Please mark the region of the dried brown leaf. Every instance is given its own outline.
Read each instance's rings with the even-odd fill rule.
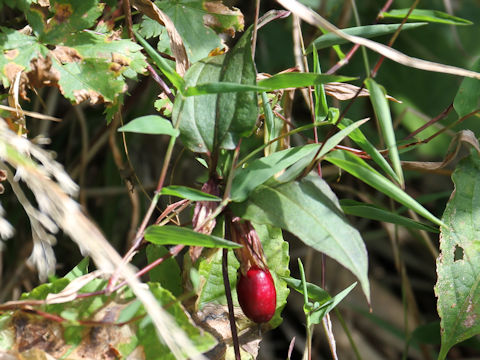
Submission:
[[[169,17],[152,2],[149,0],[133,0],[132,5],[139,11],[154,20],[165,26],[170,39],[170,44],[172,52],[176,60],[176,69],[177,73],[183,76],[188,68],[189,67],[189,63],[186,51],[181,37],[176,29],[174,24]]]
[[[324,85],[324,87],[326,94],[335,98],[342,101],[345,100],[349,100],[355,97],[360,88],[354,85],[348,83],[332,82],[333,83],[328,83]],[[366,97],[370,96],[368,89],[363,88],[358,95],[360,97]],[[387,99],[398,103],[402,102],[396,99],[391,96],[387,95]]]
[[[222,28],[224,33],[228,34],[231,38],[235,36],[236,29],[232,26],[224,30],[223,26],[215,15],[222,15],[237,16],[239,20],[239,25],[243,30],[244,24],[244,19],[243,15],[239,9],[235,8],[230,8],[222,3],[221,1],[208,1],[203,4],[204,9],[208,12],[203,17],[204,25],[216,30]]]
[[[83,58],[78,52],[76,49],[70,47],[64,46],[59,46],[61,45],[57,46],[50,52],[55,59],[59,62],[63,64],[73,62],[78,62],[82,60]]]
[[[72,301],[77,298],[78,292],[83,287],[94,279],[99,277],[104,274],[102,270],[97,270],[92,272],[85,275],[79,277],[70,282],[61,292],[57,293],[52,293],[47,296],[46,300],[46,304],[55,304],[64,303]]]
[[[408,161],[402,161],[402,167],[405,169],[413,170],[434,171],[445,168],[448,165],[455,159],[456,159],[461,149],[463,144],[471,145],[480,155],[480,145],[474,133],[470,130],[463,130],[459,132],[453,137],[447,150],[444,160],[441,162],[430,162]]]

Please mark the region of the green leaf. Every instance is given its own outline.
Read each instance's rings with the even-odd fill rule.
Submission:
[[[378,24],[374,25],[369,25],[349,28],[341,29],[341,31],[349,35],[357,36],[367,38],[371,38],[394,33],[400,26],[400,24]],[[313,49],[313,45],[315,45],[316,50],[327,48],[336,45],[340,45],[348,42],[346,39],[342,38],[332,32],[320,36],[314,40],[312,44],[306,49],[306,54],[311,53]],[[411,23],[403,25],[402,30],[407,30],[426,25],[426,23]]]
[[[167,135],[174,137],[178,137],[179,131],[173,128],[171,122],[158,115],[147,115],[132,120],[123,126],[118,129],[119,132],[128,132],[148,134],[154,134],[158,135],[162,134]]]
[[[472,152],[470,156],[459,162],[452,177],[456,188],[446,206],[442,219],[448,228],[441,228],[440,245],[441,254],[437,259],[437,282],[435,288],[435,293],[438,299],[437,307],[441,322],[442,333],[439,359],[444,359],[452,346],[475,335],[480,334],[480,235],[477,216],[480,209],[480,158],[477,152]]]
[[[322,322],[323,317],[336,307],[351,290],[355,287],[357,283],[354,283],[332,298],[324,289],[312,283],[306,282],[306,285],[308,296],[314,303],[314,307],[310,315],[310,320],[312,324],[318,324]],[[293,278],[284,278],[288,285],[303,295],[304,293],[303,285],[301,280]]]
[[[199,233],[187,228],[167,225],[163,226],[152,225],[148,227],[145,233],[145,239],[153,244],[162,245],[175,245],[180,244],[188,246],[200,246],[210,248],[217,248],[217,247],[230,249],[239,248],[241,245],[215,236]]]
[[[313,301],[317,302],[321,305],[331,300],[331,296],[329,295],[327,291],[316,285],[308,282],[306,282],[306,286],[307,290],[308,298]],[[301,280],[290,277],[284,279],[288,285],[299,293],[304,294],[303,286]]]
[[[170,291],[173,295],[178,296],[183,293],[181,270],[175,258],[171,257],[171,256],[163,260],[163,262],[158,265],[149,272],[150,280],[153,282],[158,282],[164,288]],[[168,249],[163,246],[150,244],[146,248],[147,259],[149,264],[160,258],[161,258],[168,254]]]
[[[114,102],[118,94],[123,92],[125,83],[123,79],[115,74],[108,63],[100,59],[90,58],[80,62],[72,62],[62,65],[53,60],[53,66],[60,74],[59,84],[61,88],[62,93],[65,97],[73,102],[81,103],[84,99],[93,98],[99,96],[106,101]]]
[[[0,27],[0,79],[5,89],[9,86],[15,75],[20,70],[28,71],[31,70],[31,60],[48,54],[48,49],[44,46],[37,42],[36,37],[25,35],[12,29]]]
[[[198,267],[198,273],[200,277],[200,283],[201,285],[198,298],[196,304],[198,310],[202,310],[206,305],[212,303],[226,305],[226,301],[222,270],[222,251],[216,251],[215,253],[200,260]],[[232,295],[235,305],[239,307],[237,299],[234,295],[236,293],[237,271],[239,264],[237,259],[232,251],[228,251],[228,275],[232,291]]]
[[[217,31],[221,32],[228,29],[232,33],[243,28],[243,16],[239,10],[231,10],[219,2],[214,2],[202,0],[176,1],[177,0],[155,1],[155,4],[166,13],[173,22],[183,41],[188,57],[191,62],[195,62],[208,56],[211,51],[217,48],[222,49],[224,45],[220,38],[211,27]]]
[[[342,82],[354,80],[356,78],[336,75],[332,75],[309,73],[289,72],[291,73],[282,73],[274,75],[271,77],[259,81],[257,85],[265,89],[263,91],[270,91],[288,88],[298,88],[324,84],[331,82]]]
[[[465,78],[462,82],[456,95],[453,104],[456,112],[460,118],[480,108],[479,104],[480,94],[480,81],[477,79],[469,78]],[[480,71],[480,59],[473,64],[472,69],[474,71]]]
[[[68,281],[72,281],[77,278],[87,274],[90,261],[90,257],[85,257],[82,261],[69,272],[66,274],[64,278],[70,280]]]
[[[414,9],[411,13],[408,18],[409,21],[423,21],[435,23],[439,23],[453,25],[470,25],[474,24],[471,21],[454,16],[447,13],[435,10],[418,9]],[[380,17],[387,18],[392,18],[401,19],[405,18],[410,9],[406,8],[407,9],[395,9],[388,12],[382,12]]]
[[[355,129],[348,135],[350,139],[354,141],[361,149],[371,156],[372,160],[376,162],[384,172],[398,182],[400,181],[397,175],[393,170],[389,164],[382,155],[373,145],[359,129]],[[344,129],[348,125],[353,124],[352,120],[344,118],[338,125],[339,129]]]
[[[399,183],[403,188],[404,184],[404,178],[397,146],[392,120],[385,89],[376,83],[371,77],[365,80],[366,86],[370,93],[370,97],[374,110],[376,116],[380,125],[380,128],[388,150],[388,154],[395,172],[399,181]]]
[[[203,352],[207,351],[213,347],[217,342],[211,334],[194,326],[189,315],[186,312],[179,301],[167,290],[162,288],[158,283],[149,283],[150,291],[158,302],[171,315],[178,326],[184,331],[186,336],[193,342],[198,351]],[[166,345],[158,339],[157,335],[150,317],[146,316],[140,323],[136,334],[140,345],[143,349],[146,359],[165,359],[174,360],[175,358]],[[143,307],[138,315],[145,314]]]
[[[351,285],[333,297],[328,303],[321,307],[317,309],[314,308],[312,313],[310,317],[311,324],[321,324],[323,317],[336,307],[353,289],[357,284],[356,282]]]
[[[442,226],[446,225],[427,210],[414,199],[370,166],[362,159],[346,151],[337,150],[330,153],[324,158],[328,161],[358,178],[362,181],[395,200],[416,212],[420,215],[438,225]]]
[[[367,250],[358,231],[348,223],[338,204],[338,200],[325,181],[317,176],[308,176],[300,181],[277,185],[261,185],[251,193],[247,202],[239,204],[232,204],[232,210],[239,216],[263,224],[268,224],[279,227],[292,233],[309,246],[333,258],[348,269],[359,278],[366,298],[370,299],[369,283],[367,274],[368,266]]]
[[[194,86],[187,87],[184,93],[184,97],[211,94],[225,93],[230,92],[236,92],[259,91],[264,91],[269,90],[260,86],[236,83],[216,82],[209,83],[204,83]]]
[[[404,226],[409,228],[423,230],[438,233],[438,229],[433,227],[413,220],[408,218],[371,204],[363,203],[348,199],[340,200],[340,204],[345,214],[350,215],[357,216],[374,220],[396,224]]]
[[[66,40],[70,34],[92,27],[95,23],[96,19],[102,14],[104,5],[95,0],[50,0],[50,9],[52,16],[47,20],[45,18],[43,23],[37,22],[34,23],[33,29],[38,36],[41,42],[47,44],[58,44]]]
[[[61,44],[72,49],[61,48],[64,50],[75,51],[75,56],[82,59],[91,58],[96,58],[103,59],[109,63],[111,69],[118,75],[122,75],[126,77],[133,78],[138,73],[144,72],[146,67],[145,56],[141,53],[142,47],[129,39],[112,39],[112,33],[103,33],[85,30],[71,35]]]
[[[240,202],[244,201],[255,188],[265,182],[273,176],[293,164],[297,164],[295,174],[287,177],[296,177],[298,171],[302,171],[308,164],[314,160],[313,156],[319,159],[332,149],[352,131],[356,129],[367,121],[363,120],[352,124],[337,133],[328,139],[325,145],[319,144],[311,144],[299,147],[288,149],[273,153],[273,154],[253,161],[246,167],[237,170],[232,184],[231,197],[232,201]],[[284,183],[290,179],[284,180],[285,176],[279,178]]]
[[[163,187],[160,193],[162,195],[166,195],[175,196],[180,198],[187,199],[194,201],[221,201],[222,199],[214,195],[206,193],[196,189],[191,188],[184,186],[171,185],[167,187]]]
[[[221,149],[234,149],[239,138],[249,134],[254,128],[258,113],[256,92],[249,92],[212,94],[186,97],[180,95],[176,97],[172,116],[174,125],[178,122],[182,141],[192,152],[209,153],[215,152]],[[231,51],[223,55],[207,58],[192,65],[185,75],[186,86],[190,87],[206,83],[218,82],[235,83],[246,85],[256,85],[256,73],[252,58],[250,41],[253,28],[249,28]]]

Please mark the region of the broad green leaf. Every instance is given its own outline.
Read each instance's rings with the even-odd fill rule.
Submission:
[[[220,149],[234,149],[239,138],[248,134],[253,130],[257,117],[257,97],[255,91],[237,93],[233,92],[185,97],[181,95],[176,96],[172,117],[175,125],[178,121],[182,141],[192,152],[209,153],[216,152]],[[236,83],[246,85],[256,85],[256,71],[252,60],[251,41],[252,28],[250,28],[232,49],[225,54],[204,59],[192,65],[185,75],[185,81],[187,88],[201,84],[216,82]]]
[[[404,178],[399,155],[390,111],[384,88],[377,84],[371,77],[365,80],[366,86],[370,93],[370,97],[374,110],[376,116],[380,125],[380,128],[388,150],[388,154],[395,172],[399,181],[400,186],[404,186]]]
[[[337,198],[325,181],[317,176],[310,175],[298,182],[294,182],[278,185],[259,185],[250,195],[248,201],[240,204],[233,204],[232,208],[235,214],[243,218],[251,220],[261,224],[268,224],[279,227],[292,233],[309,246],[333,258],[352,272],[360,281],[366,298],[370,300],[370,293],[367,273],[368,267],[368,261],[366,248],[358,231],[348,223],[340,208]]]
[[[265,89],[264,91],[270,91],[288,88],[297,88],[323,84],[331,82],[342,82],[354,80],[356,78],[335,75],[331,75],[310,73],[305,73],[292,72],[288,73],[282,73],[274,75],[271,77],[259,81],[257,85]]]
[[[470,25],[474,24],[471,21],[451,15],[447,13],[435,10],[419,9],[414,9],[411,13],[408,18],[409,21],[423,21],[435,23],[439,23],[453,25]],[[387,18],[392,18],[401,19],[405,18],[410,9],[406,8],[407,9],[395,9],[388,12],[382,12],[380,17]]]
[[[104,33],[89,31],[85,30],[71,35],[63,42],[59,51],[68,54],[72,57],[71,61],[77,61],[88,58],[99,58],[109,62],[111,68],[117,75],[121,75],[130,78],[134,78],[136,74],[144,72],[146,67],[145,56],[141,53],[142,47],[129,39],[112,39],[112,33]]]
[[[168,225],[162,226],[153,225],[148,227],[145,233],[145,239],[149,242],[159,245],[175,245],[180,244],[188,246],[199,246],[211,248],[221,247],[222,248],[232,249],[241,247],[241,245],[215,236],[199,233],[187,228],[183,228],[178,226],[172,226]]]
[[[207,255],[207,257],[200,260],[198,267],[198,272],[200,279],[200,287],[196,306],[198,310],[202,310],[206,305],[212,303],[225,305],[226,301],[222,270],[222,251],[217,251],[213,254]],[[237,279],[237,271],[239,264],[237,259],[232,251],[228,251],[228,274],[232,292],[232,297],[236,306],[239,306],[236,296],[234,296]]]
[[[158,282],[164,288],[170,291],[175,296],[180,296],[183,292],[181,270],[175,258],[170,256],[154,268],[148,273],[150,277],[150,282]],[[146,250],[147,258],[149,264],[168,254],[168,250],[165,246],[149,244]]]
[[[26,35],[12,29],[0,27],[0,79],[4,87],[7,88],[13,80],[16,74],[20,70],[28,71],[31,70],[31,61],[40,56],[46,56],[49,51],[46,47],[37,42],[35,37]]]
[[[121,77],[117,77],[110,67],[108,63],[99,59],[90,58],[80,62],[70,62],[62,65],[54,61],[53,66],[60,74],[59,84],[63,95],[70,100],[78,103],[90,98],[91,99],[98,97],[103,98],[105,101],[114,102],[119,94],[123,92],[125,83]]]
[[[150,56],[157,66],[179,92],[182,92],[185,86],[185,81],[165,59],[160,56],[156,50],[135,31],[134,32],[135,36],[140,44],[141,44],[149,56]]]
[[[363,203],[352,200],[347,199],[343,200],[340,200],[340,204],[345,214],[362,217],[374,220],[396,224],[404,226],[409,228],[423,230],[438,233],[438,229],[428,225],[421,223],[387,210],[371,204]]]
[[[167,187],[163,187],[160,193],[162,195],[166,195],[175,196],[180,198],[187,199],[194,201],[221,201],[222,199],[214,195],[206,193],[196,189],[191,188],[184,186],[172,185]]]
[[[364,151],[371,156],[372,160],[376,162],[385,173],[390,176],[398,182],[400,181],[397,175],[393,170],[389,164],[381,154],[366,137],[361,131],[360,129],[355,129],[348,135],[350,139],[354,141]],[[344,129],[348,125],[354,123],[350,120],[345,118],[338,124],[339,129]]]
[[[243,16],[238,9],[230,9],[220,2],[216,2],[201,0],[178,1],[177,0],[155,1],[155,4],[169,16],[183,40],[189,60],[193,63],[208,56],[211,51],[215,49],[221,49],[225,46],[215,31],[222,32],[227,30],[234,35],[236,31],[243,30]]]
[[[471,155],[459,162],[452,176],[455,188],[451,198],[448,202],[442,218],[447,227],[441,229],[440,244],[440,255],[437,259],[437,282],[435,288],[435,293],[438,299],[437,307],[441,322],[442,333],[439,359],[444,359],[452,346],[475,335],[480,334],[480,232],[478,224],[478,216],[480,209],[480,158],[478,153],[472,151]]]
[[[479,100],[480,98],[480,81],[476,79],[469,78],[465,78],[462,82],[456,95],[453,104],[456,112],[460,118],[480,108]],[[480,71],[480,60],[477,60],[472,67],[472,71]]]
[[[442,226],[446,225],[432,214],[414,199],[370,166],[362,159],[346,151],[337,150],[327,155],[325,159],[335,165],[351,174],[367,184],[416,212],[420,215],[438,225]]]
[[[311,144],[299,147],[283,150],[272,154],[272,155],[255,160],[246,167],[237,170],[232,184],[231,197],[232,201],[240,202],[245,201],[253,189],[267,181],[271,177],[293,164],[300,164],[296,169],[295,174],[287,177],[295,177],[298,171],[302,171],[312,161],[314,156],[319,159],[332,149],[352,131],[362,125],[366,120],[355,122],[328,139],[325,145],[319,144]],[[283,183],[291,179],[284,180],[285,177],[279,177]]]
[[[118,129],[119,132],[128,132],[148,134],[154,134],[158,135],[162,134],[167,135],[174,137],[178,137],[179,131],[173,128],[171,122],[158,115],[147,115],[132,120],[123,126]]]
[[[56,45],[66,40],[70,34],[87,29],[93,26],[97,18],[102,14],[104,5],[96,0],[50,0],[50,5],[51,17],[47,20],[46,18],[42,24],[38,21],[33,22],[29,19],[32,24],[34,30],[42,43]]]
[[[378,24],[374,25],[369,25],[349,28],[341,29],[341,31],[349,35],[357,36],[367,38],[371,38],[394,33],[400,26],[400,24]],[[327,33],[315,39],[311,45],[306,50],[307,54],[313,51],[313,44],[317,50],[318,50],[330,47],[334,45],[340,45],[349,42],[346,40],[333,33]],[[411,23],[403,25],[402,30],[407,30],[416,28],[427,24],[425,23]]]
[[[149,283],[150,291],[158,302],[171,315],[178,326],[184,331],[186,335],[200,352],[205,352],[212,348],[217,342],[211,334],[194,326],[189,315],[188,315],[179,301],[167,290],[163,288],[157,283]],[[165,343],[159,341],[152,322],[148,315],[142,320],[140,321],[136,335],[139,341],[139,345],[143,347],[143,351],[146,359],[175,360],[174,356]],[[143,307],[136,316],[145,314]]]
[[[316,121],[321,121],[321,118],[328,115],[328,105],[325,90],[323,84],[314,86],[315,106],[315,117]],[[314,73],[321,74],[321,67],[319,58],[317,50],[314,43],[313,45],[312,43],[313,53]]]

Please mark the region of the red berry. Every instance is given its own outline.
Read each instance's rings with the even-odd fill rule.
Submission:
[[[261,323],[268,322],[274,315],[276,307],[276,292],[274,282],[270,272],[256,267],[253,267],[248,270],[246,275],[241,274],[237,286],[238,300],[243,311],[248,318],[257,323]]]

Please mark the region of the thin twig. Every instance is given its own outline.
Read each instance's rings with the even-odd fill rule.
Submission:
[[[132,15],[131,12],[130,0],[123,0],[123,7],[128,34],[130,38],[134,41],[135,41],[135,37],[133,31]]]
[[[175,101],[175,97],[171,91],[169,87],[164,81],[158,74],[152,66],[148,63],[147,64],[147,68],[148,70],[151,74],[153,79],[158,83],[169,99],[172,103]]]
[[[228,273],[228,250],[223,248],[222,265],[222,272],[224,285],[225,289],[225,293],[227,300],[229,319],[235,356],[235,360],[241,360],[241,357],[239,345],[239,341],[236,326],[234,311],[233,302],[231,292],[231,290]]]

